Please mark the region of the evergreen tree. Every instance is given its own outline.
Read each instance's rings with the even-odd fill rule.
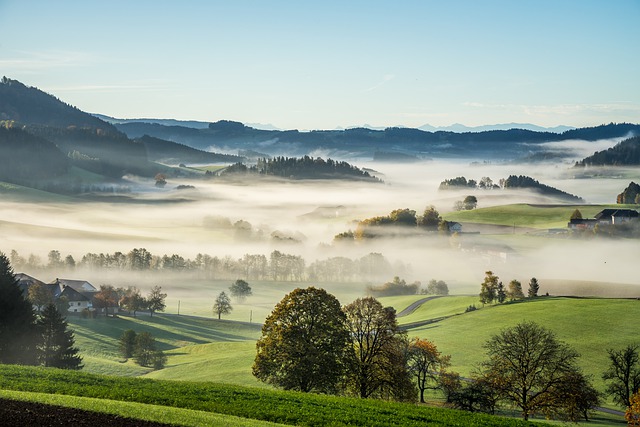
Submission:
[[[38,362],[46,367],[52,367],[77,370],[82,369],[82,358],[78,355],[79,349],[74,346],[75,342],[74,338],[73,331],[67,329],[68,324],[64,318],[59,313],[54,304],[50,304],[46,306],[36,324],[40,340],[37,346],[36,352]]]
[[[498,302],[501,303],[503,303],[506,299],[506,294],[504,286],[502,282],[499,282],[497,289],[496,297]]]
[[[35,316],[31,303],[24,297],[19,287],[8,258],[0,251],[0,363],[7,364],[35,364],[34,349],[36,337],[34,324]]]
[[[133,329],[128,329],[123,332],[119,340],[119,345],[120,351],[123,357],[127,359],[133,357],[136,341],[136,333]]]
[[[528,293],[528,297],[530,298],[534,298],[538,296],[539,289],[539,285],[538,280],[534,277],[532,277],[529,283]]]

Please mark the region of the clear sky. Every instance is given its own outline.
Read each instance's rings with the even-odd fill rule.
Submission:
[[[328,129],[368,124],[374,126],[469,125],[524,122],[547,126],[589,126],[612,122],[640,122],[640,0],[528,0],[316,1],[76,0],[0,0],[0,74],[39,88],[83,110],[123,118],[155,117],[213,121],[225,119],[273,125],[285,129]]]

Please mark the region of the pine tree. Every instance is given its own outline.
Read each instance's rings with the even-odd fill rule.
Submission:
[[[79,349],[74,346],[75,342],[73,331],[67,329],[68,324],[52,303],[46,306],[36,324],[38,333],[40,338],[36,351],[38,362],[46,367],[52,367],[77,370],[82,369],[82,358],[78,355]]]
[[[500,281],[497,288],[497,292],[496,296],[497,300],[499,303],[503,303],[506,299],[506,292],[503,283]]]
[[[529,281],[528,296],[530,298],[534,298],[538,296],[539,289],[539,285],[538,280],[534,277]]]
[[[35,364],[34,349],[36,337],[34,325],[35,315],[31,303],[25,298],[20,289],[8,258],[0,251],[0,364]]]

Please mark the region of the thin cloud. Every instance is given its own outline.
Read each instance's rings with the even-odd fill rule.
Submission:
[[[395,78],[395,75],[389,74],[388,74],[384,76],[383,80],[379,82],[373,86],[366,89],[362,92],[370,92],[375,90],[379,88]]]
[[[13,58],[0,59],[0,67],[10,71],[31,72],[36,72],[58,68],[77,67],[91,65],[102,62],[98,57],[90,53],[74,51],[60,51],[55,51],[37,52],[27,51],[20,51],[15,53]]]

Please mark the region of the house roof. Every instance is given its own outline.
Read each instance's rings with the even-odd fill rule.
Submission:
[[[605,209],[595,215],[595,219],[601,219],[613,217],[618,217],[637,218],[640,214],[636,210],[628,209],[619,209],[611,208],[609,209]]]
[[[24,295],[26,295],[30,286],[37,284],[45,285],[45,283],[35,278],[24,273],[18,273],[14,275],[18,283],[18,287],[20,288]]]
[[[98,290],[92,285],[87,281],[81,280],[61,279],[57,278],[49,284],[60,286],[62,288],[66,287],[70,287],[78,292],[97,292]]]

